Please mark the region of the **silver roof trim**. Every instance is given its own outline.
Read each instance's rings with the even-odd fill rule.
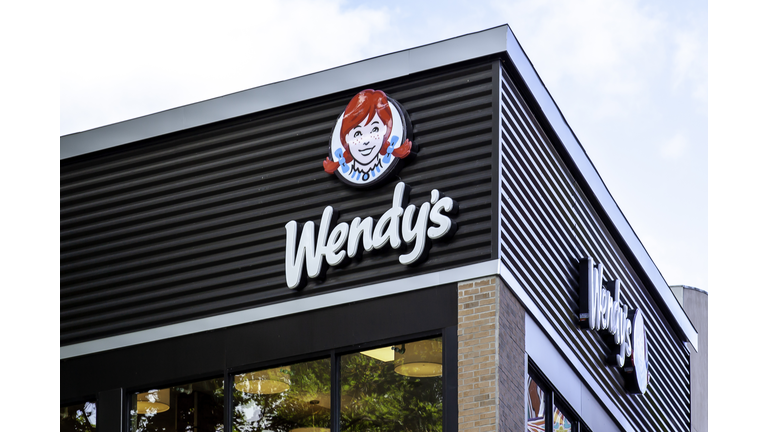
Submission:
[[[679,331],[681,337],[698,350],[698,334],[667,284],[616,203],[509,27],[502,26],[342,66],[313,74],[275,83],[82,132],[62,136],[60,140],[60,158],[64,159],[194,127],[265,110],[349,89],[355,89],[375,82],[399,77],[463,61],[506,52],[519,72],[556,133],[597,199],[594,204],[604,210],[652,283],[649,289],[655,290],[669,312],[667,317]]]
[[[506,49],[505,42],[509,27],[506,25],[431,44],[389,54],[311,74],[254,88],[208,100],[81,132],[62,136],[60,140],[60,160],[182,130],[290,104],[301,101],[367,85],[371,83],[404,76],[442,66],[501,52]]]
[[[672,285],[674,286],[670,286],[670,288],[680,288],[700,292],[706,295],[709,293],[705,290],[695,287],[684,285]]]

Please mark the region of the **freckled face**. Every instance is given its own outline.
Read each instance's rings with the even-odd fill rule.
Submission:
[[[365,120],[349,132],[345,138],[352,156],[358,163],[364,166],[369,164],[374,161],[382,147],[387,128],[378,115],[374,115],[369,124],[364,124]]]

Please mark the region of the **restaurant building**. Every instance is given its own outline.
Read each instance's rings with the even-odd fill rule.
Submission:
[[[694,410],[706,410],[706,396],[691,393],[706,376],[706,368],[691,368],[703,340],[626,220],[509,28],[502,26],[127,121],[61,137],[60,382],[62,430],[137,431],[663,431],[706,431]],[[697,318],[706,324],[706,302],[698,300]]]

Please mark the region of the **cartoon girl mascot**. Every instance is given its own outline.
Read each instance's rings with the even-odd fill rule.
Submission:
[[[403,159],[411,153],[412,143],[407,137],[398,147],[397,142],[404,137],[407,126],[404,118],[397,103],[388,99],[386,94],[379,90],[366,89],[355,95],[347,106],[334,131],[330,145],[333,158],[329,157],[323,162],[324,170],[330,174],[336,173],[347,182],[356,186],[368,185],[383,177],[384,173],[393,169],[398,159]],[[393,118],[391,106],[395,107],[397,118]]]

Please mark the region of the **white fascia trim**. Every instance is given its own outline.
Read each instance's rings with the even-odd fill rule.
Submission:
[[[200,319],[70,345],[60,347],[60,360],[150,342],[233,326],[360,301],[427,288],[444,284],[497,275],[499,270],[499,259],[426,274],[318,295]]]
[[[698,352],[698,334],[684,310],[680,305],[653,261],[611,195],[594,166],[543,83],[511,30],[507,26],[507,44],[506,51],[552,127],[598,200],[597,204],[601,206],[609,217],[609,222],[614,225],[649,278],[653,286],[647,288],[657,292],[672,316],[671,317],[683,333],[683,339],[688,341]]]
[[[625,416],[619,411],[617,407],[589,373],[577,356],[568,346],[516,279],[503,263],[499,263],[499,274],[503,281],[513,292],[521,302],[526,310],[526,317],[530,316],[561,354],[571,368],[576,373],[583,384],[587,386],[617,423],[627,432],[634,432],[633,428]],[[557,388],[560,375],[569,371],[553,371],[549,373],[545,369],[548,378]],[[582,405],[566,393],[562,395],[570,405],[577,409]],[[537,357],[528,352],[529,341],[528,336],[528,327],[526,324],[526,352],[535,362]],[[588,422],[588,418],[583,419]]]

